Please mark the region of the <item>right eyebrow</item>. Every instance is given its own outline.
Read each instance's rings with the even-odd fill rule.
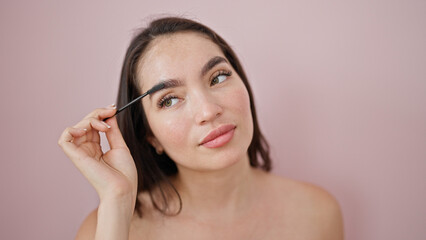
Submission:
[[[151,94],[149,96],[150,100],[152,97],[152,95],[156,93],[169,88],[175,88],[184,85],[182,81],[177,79],[166,79],[168,80],[163,80],[161,81],[157,84],[154,87],[161,84],[164,84],[165,86],[164,88],[159,90],[159,91],[154,92]]]

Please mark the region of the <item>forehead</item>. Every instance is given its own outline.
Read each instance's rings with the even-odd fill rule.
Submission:
[[[193,32],[185,32],[159,36],[153,40],[148,47],[138,65],[138,74],[139,84],[144,91],[151,87],[158,81],[171,78],[183,78],[187,74],[191,74],[195,71],[201,71],[202,66],[210,59],[215,56],[220,56],[224,57],[224,55],[219,47],[205,35]]]

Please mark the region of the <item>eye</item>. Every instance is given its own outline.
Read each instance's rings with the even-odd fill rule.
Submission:
[[[160,100],[158,104],[158,107],[161,108],[167,108],[171,107],[177,103],[178,103],[179,99],[177,97],[173,96],[166,96]]]
[[[230,77],[232,73],[229,71],[219,71],[212,80],[210,84],[210,86],[211,86],[221,83],[226,80],[229,75]]]

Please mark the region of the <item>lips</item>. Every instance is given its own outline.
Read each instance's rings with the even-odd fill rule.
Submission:
[[[235,131],[236,126],[232,124],[225,124],[227,125],[222,125],[215,129],[209,132],[206,137],[204,137],[200,144],[201,145],[205,147],[211,148],[215,148],[223,146],[231,140],[234,134],[234,129]]]

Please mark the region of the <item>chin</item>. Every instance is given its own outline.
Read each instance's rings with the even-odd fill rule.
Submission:
[[[226,169],[239,164],[243,164],[243,161],[247,161],[247,165],[249,160],[247,150],[242,152],[239,148],[239,151],[235,151],[235,147],[234,149],[229,149],[214,153],[211,154],[207,157],[200,158],[197,161],[197,166],[193,170],[204,171],[216,171]]]
[[[230,144],[222,149],[220,148],[215,151],[207,155],[209,156],[200,160],[204,167],[208,170],[214,171],[215,170],[219,170],[231,167],[237,164],[242,163],[246,160],[249,165],[248,149],[250,142],[246,143],[236,142],[230,142]]]

